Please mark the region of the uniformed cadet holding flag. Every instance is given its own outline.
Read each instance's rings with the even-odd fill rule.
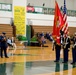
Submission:
[[[68,53],[70,46],[70,38],[67,33],[65,37],[64,36],[64,41],[63,54],[63,63],[67,63],[68,61]]]

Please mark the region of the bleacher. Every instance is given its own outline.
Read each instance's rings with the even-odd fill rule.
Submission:
[[[2,32],[6,32],[7,39],[9,36],[10,38],[14,36],[13,33],[13,27],[9,24],[0,24],[0,36]],[[24,46],[21,44],[20,43],[18,40],[18,38],[17,40],[15,36],[14,38],[15,38],[16,45],[19,46]]]
[[[2,32],[6,32],[7,34],[6,33],[7,37],[12,37],[13,35],[13,30],[12,26],[9,25],[11,24],[0,24],[0,35]]]
[[[44,26],[32,25],[31,28],[31,30],[33,34],[34,35],[39,32],[39,33],[43,31],[45,35],[46,32],[51,32],[52,34],[52,28],[53,30],[52,26]],[[76,27],[69,27],[69,35],[72,36],[73,36],[73,35],[76,31]],[[44,44],[50,46],[51,44],[51,42],[50,41],[46,39],[46,44]]]

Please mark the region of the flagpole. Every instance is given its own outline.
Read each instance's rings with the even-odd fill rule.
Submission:
[[[64,8],[65,6],[65,0],[64,1]],[[65,7],[65,9],[66,9],[66,8]]]
[[[55,0],[55,2],[56,4],[57,0]]]
[[[55,5],[56,0],[54,0],[54,7]]]
[[[63,12],[64,12],[67,14],[66,2],[66,0],[64,0],[64,8]],[[66,9],[66,12],[65,11]]]
[[[66,4],[66,0],[64,0],[64,4],[63,15],[64,27],[63,25],[62,31],[64,31],[64,34],[67,35],[69,29],[68,29],[67,16],[67,11]]]

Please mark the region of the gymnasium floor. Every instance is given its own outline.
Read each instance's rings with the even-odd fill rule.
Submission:
[[[4,58],[0,58],[0,75],[76,75],[76,65],[72,65],[70,64],[72,60],[72,58],[71,49],[69,52],[69,62],[64,64],[62,63],[63,59],[63,55],[62,55],[63,53],[61,52],[61,58],[59,63],[56,63],[54,62],[55,58],[55,51],[52,51],[51,46],[47,47],[27,47],[15,50],[14,52],[14,50],[10,50],[8,53],[9,58],[5,58],[4,56]]]

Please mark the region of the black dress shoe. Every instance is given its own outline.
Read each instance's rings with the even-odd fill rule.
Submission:
[[[3,58],[2,56],[1,58]]]
[[[57,60],[53,61],[56,62],[60,62]]]
[[[7,55],[5,58],[9,58]]]

